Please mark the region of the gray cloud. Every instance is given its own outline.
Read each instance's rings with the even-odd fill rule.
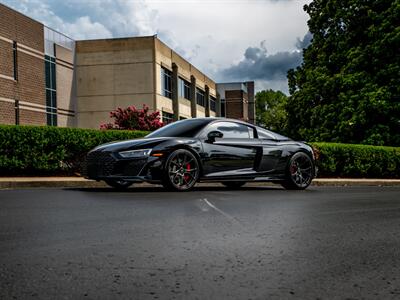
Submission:
[[[298,38],[295,44],[297,50],[291,51],[282,51],[272,54],[268,53],[265,41],[262,41],[258,47],[249,47],[245,50],[243,59],[238,63],[231,66],[220,71],[220,76],[225,80],[236,80],[240,81],[247,80],[255,80],[263,83],[262,86],[278,86],[285,92],[287,92],[287,71],[300,65],[302,61],[302,50],[310,44],[313,35],[308,31],[302,39]]]
[[[308,31],[303,38],[304,39],[297,38],[296,47],[297,48],[300,50],[301,50],[308,47],[310,44],[313,36],[312,35],[310,31]]]
[[[245,80],[243,79],[258,80],[280,80],[286,78],[287,71],[292,68],[297,67],[302,62],[302,52],[298,51],[288,52],[290,51],[279,52],[269,55],[263,41],[259,47],[251,47],[247,48],[244,54],[244,59],[237,64],[235,64],[221,71],[223,78]]]

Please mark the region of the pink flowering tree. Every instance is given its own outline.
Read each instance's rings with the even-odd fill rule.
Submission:
[[[99,129],[105,130],[110,129],[133,130],[137,130],[152,131],[158,129],[164,125],[160,120],[160,115],[159,111],[149,113],[149,107],[144,104],[142,109],[138,109],[134,106],[130,106],[124,109],[118,108],[110,113],[110,118],[114,118],[114,124],[110,123],[102,124]]]

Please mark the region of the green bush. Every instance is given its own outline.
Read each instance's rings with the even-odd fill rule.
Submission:
[[[317,164],[319,171],[319,177],[332,177],[377,178],[400,178],[400,147],[391,147],[349,144],[329,143],[311,143],[319,151],[319,157]]]
[[[80,163],[88,151],[100,144],[118,140],[123,140],[144,137],[148,132],[141,131],[133,131],[111,130],[104,131],[87,129],[64,128],[52,127],[30,126],[16,126],[0,125],[0,176],[19,175],[68,175],[78,171]]]
[[[98,130],[66,128],[31,126],[16,126],[0,125],[0,176],[21,175],[70,175],[79,171],[80,163],[88,151],[100,144],[118,140],[124,140],[144,137],[148,132],[142,131],[133,131],[111,130],[104,131]],[[319,170],[319,177],[393,178],[400,178],[400,148],[377,146],[329,143],[311,143],[320,152],[317,163]]]

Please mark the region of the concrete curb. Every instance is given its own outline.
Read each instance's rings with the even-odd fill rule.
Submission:
[[[32,188],[58,188],[62,187],[71,188],[91,188],[108,187],[104,182],[97,182],[92,180],[88,180],[80,177],[20,177],[6,178],[0,178],[0,189]],[[400,186],[400,179],[355,179],[345,178],[341,179],[331,178],[318,178],[313,180],[312,185],[315,186]],[[269,186],[274,184],[259,182],[252,183],[248,183],[247,186]],[[222,185],[219,183],[201,183],[197,186],[204,186],[217,187]],[[146,183],[134,184],[138,187],[148,187],[153,185]]]

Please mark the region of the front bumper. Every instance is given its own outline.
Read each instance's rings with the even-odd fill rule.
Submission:
[[[159,176],[162,165],[160,158],[154,157],[150,157],[127,159],[120,158],[117,153],[102,151],[93,151],[88,153],[82,167],[82,174],[85,178],[97,180],[123,180],[137,182],[157,180]]]

